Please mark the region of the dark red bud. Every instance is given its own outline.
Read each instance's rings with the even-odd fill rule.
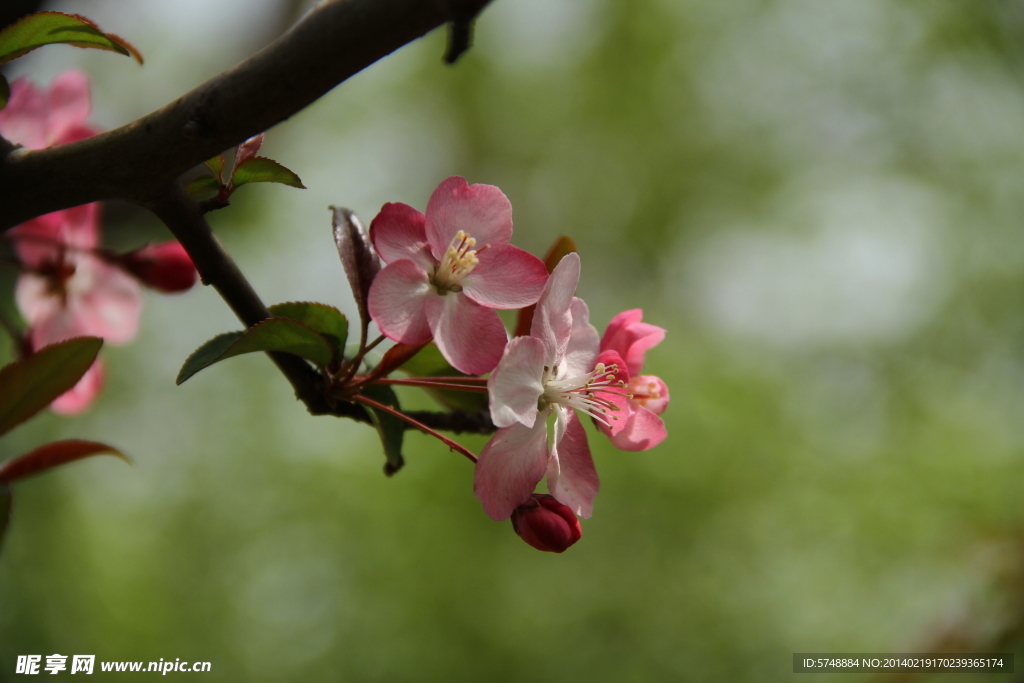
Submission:
[[[544,551],[561,553],[578,541],[582,534],[580,522],[570,508],[557,501],[553,496],[545,494],[532,494],[531,500],[521,505],[512,513],[511,520],[515,531],[522,539],[535,548]]]
[[[121,257],[120,261],[122,266],[140,280],[145,285],[164,293],[174,293],[188,290],[196,283],[198,275],[194,264],[180,243],[176,241],[170,241],[140,248]]]

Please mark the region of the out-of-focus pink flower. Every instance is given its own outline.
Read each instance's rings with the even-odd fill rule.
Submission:
[[[370,290],[368,304],[372,319],[384,335],[400,343],[420,344],[433,338],[442,354],[457,369],[468,374],[483,374],[495,368],[509,338],[495,309],[518,309],[537,302],[548,276],[542,260],[507,243],[512,235],[511,203],[497,187],[479,184],[469,185],[462,177],[451,177],[442,182],[429,199],[425,215],[405,204],[387,203],[371,224],[370,237],[386,267],[377,275]]]
[[[598,333],[589,323],[587,305],[574,295],[580,272],[579,255],[571,252],[558,263],[546,284],[535,311],[530,335],[512,338],[488,382],[491,418],[499,429],[481,452],[475,471],[474,491],[488,515],[497,520],[506,519],[518,507],[529,500],[538,482],[546,476],[549,493],[580,516],[589,518],[599,485],[582,424],[576,414],[576,409],[601,421],[613,421],[626,399],[615,370],[595,364],[599,348]],[[554,437],[549,448],[547,421],[554,414]]]
[[[626,383],[630,398],[624,407],[625,413],[617,420],[606,423],[598,422],[599,428],[608,435],[615,447],[629,451],[640,451],[655,447],[666,438],[667,432],[662,418],[658,417],[667,407],[670,398],[667,386],[659,377],[639,374],[644,362],[646,351],[663,341],[666,331],[662,328],[642,322],[642,309],[631,309],[618,314],[612,319],[602,338],[597,362],[607,366],[616,365],[626,371],[619,374]]]
[[[102,360],[98,357],[74,387],[60,396],[51,403],[50,407],[54,412],[64,415],[72,415],[85,411],[102,389],[105,374]]]
[[[24,78],[16,79],[11,85],[11,95],[7,106],[0,111],[0,134],[10,141],[30,149],[41,149],[50,146],[72,142],[95,135],[99,130],[84,123],[91,110],[90,87],[88,77],[80,71],[68,71],[54,78],[49,87],[43,91]]]
[[[545,494],[533,494],[530,499],[515,509],[511,516],[512,525],[517,534],[530,545],[542,551],[562,553],[581,538],[582,532],[580,523],[571,509],[560,503],[552,496]]]
[[[118,257],[119,264],[136,277],[145,285],[164,293],[174,293],[186,291],[196,284],[198,275],[194,264],[182,245],[175,240],[143,247]]]

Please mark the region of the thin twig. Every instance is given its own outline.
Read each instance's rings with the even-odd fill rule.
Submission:
[[[401,412],[391,407],[362,395],[358,395],[353,398],[388,413],[431,436],[435,437],[447,445],[451,449],[464,455],[474,463],[477,461],[477,457],[470,451],[456,442],[448,438],[441,434],[407,414]]]

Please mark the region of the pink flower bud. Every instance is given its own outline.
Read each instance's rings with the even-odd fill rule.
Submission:
[[[120,257],[120,264],[144,284],[161,292],[168,293],[182,292],[191,288],[197,280],[197,271],[191,259],[180,243],[176,240],[143,247]]]
[[[532,494],[531,499],[514,510],[511,516],[512,525],[517,534],[530,545],[542,551],[562,553],[581,538],[581,526],[576,516],[570,508],[557,501],[553,496],[545,494]]]

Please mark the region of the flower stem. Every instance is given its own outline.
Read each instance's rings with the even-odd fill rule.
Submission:
[[[470,451],[456,442],[452,440],[401,412],[391,407],[360,394],[353,397],[355,399],[365,404],[388,413],[408,423],[426,433],[440,440],[454,450],[464,455],[474,463],[477,461],[477,457]]]

